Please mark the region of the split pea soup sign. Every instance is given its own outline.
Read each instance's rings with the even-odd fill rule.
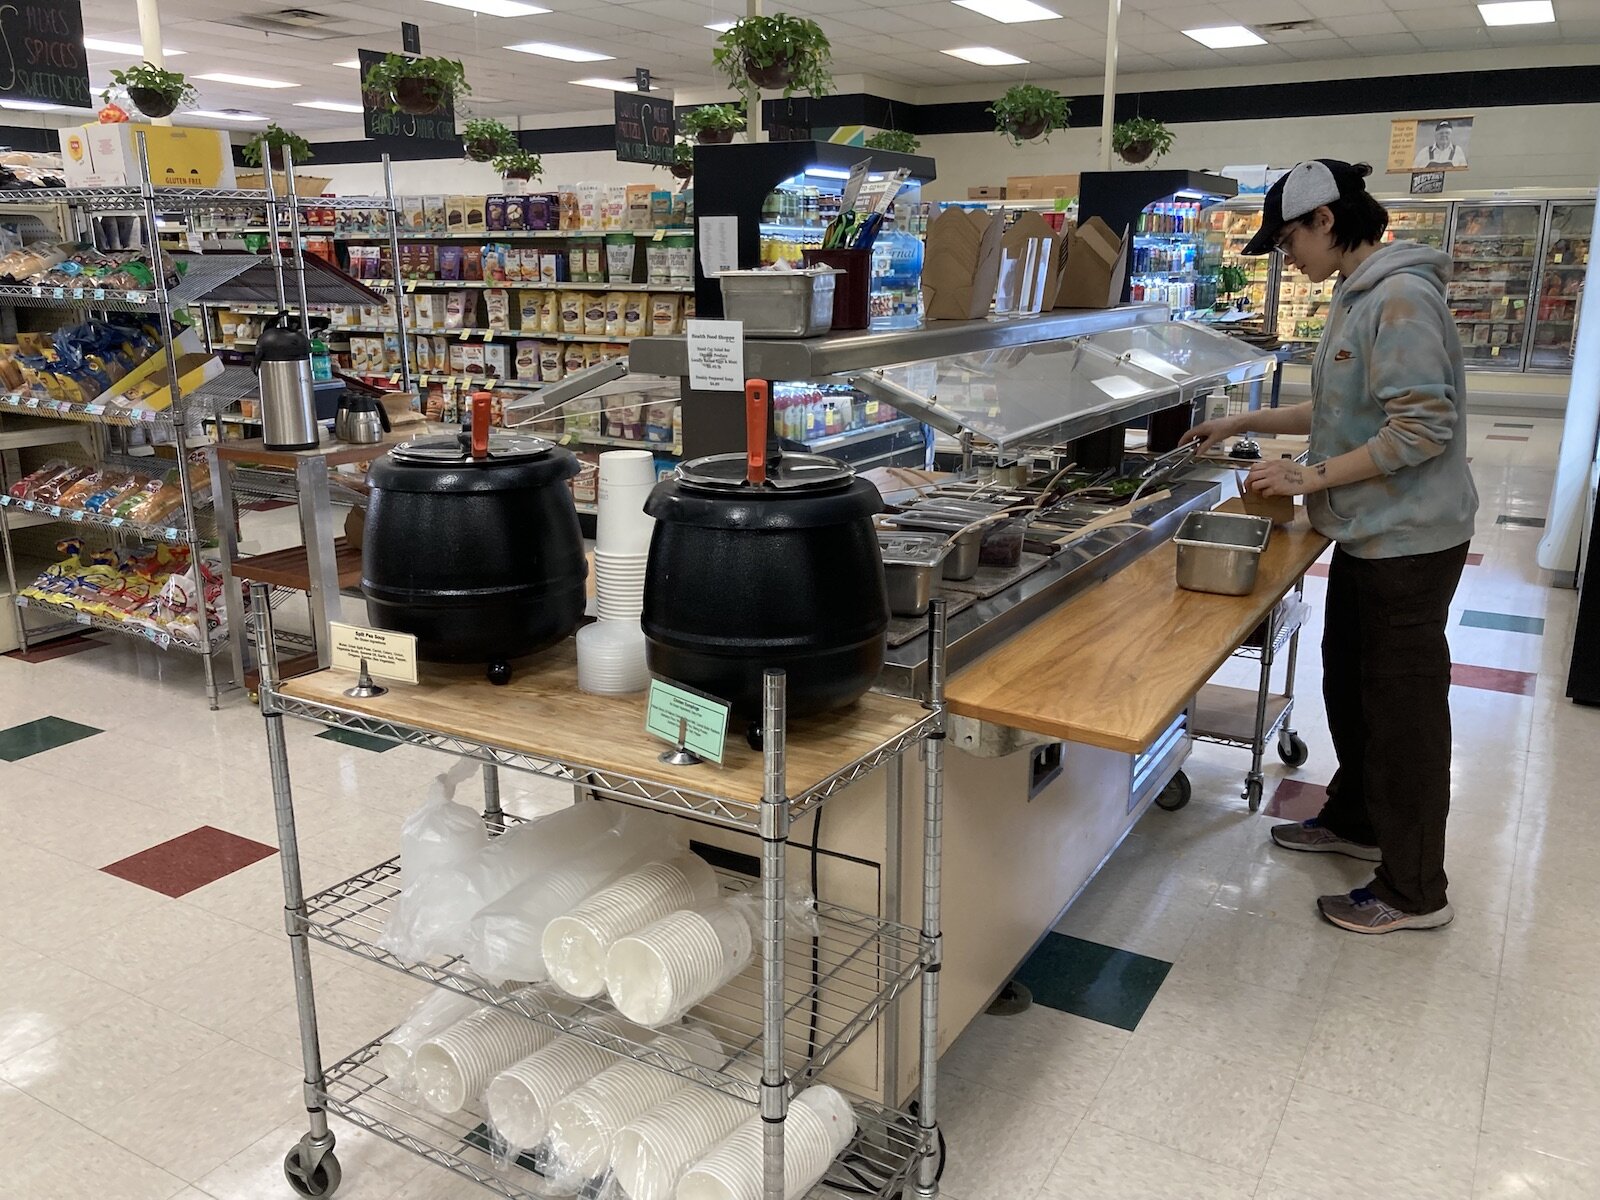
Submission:
[[[85,108],[93,108],[83,40],[83,24],[80,0],[5,0],[0,5],[0,99],[33,101]]]

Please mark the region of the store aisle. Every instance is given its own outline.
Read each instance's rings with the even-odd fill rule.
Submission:
[[[1600,712],[1574,709],[1561,698],[1573,595],[1549,590],[1533,559],[1560,428],[1551,420],[1480,417],[1471,448],[1485,507],[1450,629],[1456,668],[1456,793],[1448,859],[1458,918],[1450,930],[1363,940],[1320,922],[1313,897],[1366,881],[1361,864],[1328,856],[1293,856],[1268,845],[1269,815],[1250,816],[1238,796],[1246,760],[1239,751],[1202,747],[1189,764],[1196,800],[1181,813],[1150,812],[1080,899],[1028,971],[1043,1003],[1017,1018],[981,1018],[947,1056],[941,1093],[951,1154],[944,1182],[953,1200],[1338,1199],[1370,1194],[1445,1200],[1580,1200],[1600,1193],[1600,1053],[1600,818],[1588,800],[1600,771]],[[279,867],[259,714],[237,697],[208,713],[195,660],[93,636],[0,662],[0,1003],[0,1144],[26,1148],[8,1160],[6,1200],[265,1200],[288,1195],[278,1163],[302,1127],[297,1040],[282,927]],[[426,752],[323,735],[288,722],[309,887],[323,886],[394,852],[398,826],[441,761]],[[418,993],[412,981],[341,955],[316,951],[324,1046],[341,1054],[396,1020]],[[339,1123],[344,1200],[451,1200],[488,1194]],[[1315,622],[1307,629],[1297,721],[1312,757],[1295,773],[1272,762],[1267,811],[1292,818],[1314,811],[1332,765],[1320,714]],[[508,806],[528,813],[566,798],[507,775]]]

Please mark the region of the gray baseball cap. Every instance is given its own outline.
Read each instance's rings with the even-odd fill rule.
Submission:
[[[1273,250],[1286,224],[1313,212],[1318,207],[1365,192],[1365,170],[1340,160],[1317,159],[1300,162],[1276,181],[1264,197],[1262,223],[1243,251],[1243,255],[1263,255]]]

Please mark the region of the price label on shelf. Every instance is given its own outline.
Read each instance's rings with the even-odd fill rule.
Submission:
[[[75,523],[81,523],[85,518],[85,513],[81,510],[70,510],[69,516],[69,520]]]
[[[53,288],[53,299],[64,299],[66,291],[65,287],[58,287]]]
[[[106,407],[102,404],[89,404],[84,409],[85,413],[92,416],[102,415]]]
[[[464,342],[470,340],[473,331],[469,329],[463,329],[459,335],[459,340]]]
[[[44,290],[41,285],[33,285],[31,289],[31,295],[35,298],[39,298],[43,296]]]
[[[495,387],[498,381],[497,379],[492,377],[483,381],[483,390],[488,391],[492,391]]]
[[[180,530],[176,527],[167,527],[164,531],[166,537],[170,540],[177,540]]]
[[[165,649],[171,646],[173,640],[171,635],[163,632],[158,634],[152,639],[159,648]]]
[[[74,621],[81,625],[90,625],[90,618],[87,613],[78,612],[74,614]]]
[[[1501,350],[1500,346],[1496,345],[1491,347],[1491,356],[1496,357],[1500,356]]]
[[[22,506],[25,511],[33,511],[35,507],[35,502],[31,500],[22,500]]]
[[[46,504],[41,507],[52,516],[57,517],[62,516],[64,511],[59,506]]]
[[[329,622],[330,667],[356,672],[364,661],[369,672],[374,677],[411,684],[417,683],[416,636],[337,622]]]
[[[136,304],[144,303],[146,299],[145,293],[137,291],[127,293],[126,298],[128,302]]]
[[[40,404],[40,399],[37,397],[29,397],[25,402],[25,407],[31,409],[37,409]]]
[[[726,701],[656,679],[650,686],[645,731],[673,745],[686,748],[699,757],[720,764],[723,760],[724,741],[730,706]]]
[[[79,300],[83,300],[85,289],[81,287],[73,288],[73,298]]]
[[[111,528],[120,528],[124,523],[124,518],[118,517],[113,517],[110,522]]]
[[[97,301],[106,299],[106,289],[102,287],[94,288],[93,297]]]

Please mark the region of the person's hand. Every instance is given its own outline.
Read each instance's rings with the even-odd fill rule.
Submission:
[[[1290,459],[1278,459],[1259,461],[1250,467],[1246,482],[1249,491],[1265,496],[1290,496],[1303,495],[1322,490],[1322,476],[1314,467],[1302,465]]]
[[[1205,454],[1225,439],[1239,434],[1243,431],[1232,417],[1221,417],[1194,425],[1179,438],[1179,446],[1193,442],[1199,442],[1198,453]]]

